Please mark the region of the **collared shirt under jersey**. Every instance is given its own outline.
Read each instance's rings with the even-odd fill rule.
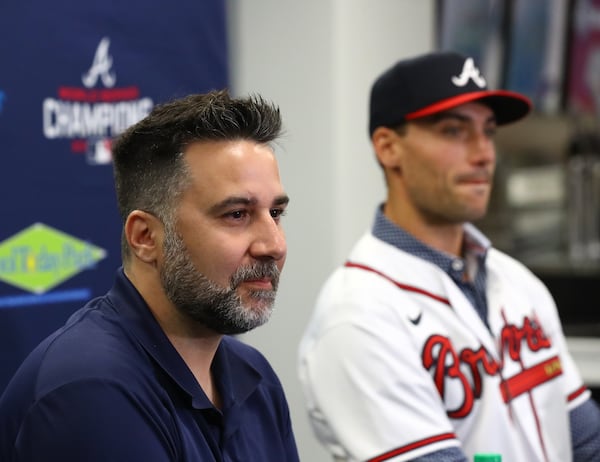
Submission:
[[[472,225],[468,223],[464,225],[465,235],[462,258],[450,255],[428,246],[389,220],[383,213],[383,205],[377,209],[372,231],[374,236],[398,248],[440,267],[456,284],[470,301],[486,325],[488,324],[487,315],[487,305],[486,288],[487,274],[485,266],[485,260],[490,244],[489,240]]]
[[[0,460],[7,462],[59,461],[64,462],[136,461],[153,462],[182,461],[262,462],[266,461],[295,462],[299,460],[286,401],[280,382],[265,358],[256,350],[231,337],[224,336],[214,358],[212,369],[222,398],[222,410],[216,409],[208,399],[183,360],[162,331],[143,299],[120,269],[114,287],[104,296],[91,301],[69,319],[66,325],[43,342],[26,360],[0,399]]]

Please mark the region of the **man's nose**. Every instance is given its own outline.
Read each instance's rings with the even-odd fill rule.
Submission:
[[[480,165],[486,165],[495,162],[496,154],[495,146],[493,140],[485,132],[473,134],[469,158],[472,163]]]
[[[262,218],[255,223],[255,235],[252,243],[250,247],[250,252],[253,257],[259,259],[268,259],[279,260],[285,257],[287,252],[287,246],[284,232],[279,222],[269,215]]]

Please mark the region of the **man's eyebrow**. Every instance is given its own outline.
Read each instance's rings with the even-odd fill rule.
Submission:
[[[422,118],[421,120],[426,123],[434,124],[441,121],[449,119],[454,119],[463,122],[467,122],[473,119],[467,115],[462,114],[451,109],[449,110],[434,114],[430,116]],[[486,123],[495,122],[496,118],[494,113],[486,120]]]
[[[252,205],[258,201],[255,199],[251,199],[247,197],[239,196],[233,196],[225,199],[217,203],[210,207],[209,211],[212,213],[217,213],[225,209],[229,208],[233,206],[247,206]]]
[[[236,206],[251,206],[255,205],[259,201],[255,198],[250,198],[242,196],[233,196],[227,198],[222,201],[217,203],[210,207],[209,211],[215,214],[220,212],[228,208]],[[288,204],[290,199],[287,195],[276,196],[272,204],[279,206]]]
[[[276,197],[273,203],[273,205],[280,205],[278,206],[286,205],[289,203],[290,199],[287,195],[283,195]]]

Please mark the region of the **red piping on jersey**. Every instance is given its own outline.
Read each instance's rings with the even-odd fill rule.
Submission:
[[[386,279],[391,282],[399,288],[403,290],[417,293],[423,295],[450,306],[450,301],[446,298],[429,292],[417,287],[401,283],[395,280],[383,273],[375,269],[368,266],[348,261],[344,265],[345,267],[361,269],[367,271],[374,273]]]
[[[544,457],[544,462],[549,462],[548,455],[539,417],[535,403],[533,399],[531,391],[536,385],[532,385],[527,389],[522,392],[527,392],[530,405],[535,422],[539,440]],[[522,372],[511,378],[507,381],[503,381],[500,386],[500,389],[506,402],[511,400],[514,397],[510,395],[506,396],[504,394],[505,391],[510,392],[518,390],[512,390],[507,382],[517,378],[523,374],[527,374],[528,369],[525,369],[522,357],[519,354],[519,363],[522,369]],[[549,373],[553,369],[557,369],[559,373],[558,375],[562,374],[562,368],[559,360],[556,356],[549,361],[554,360],[557,367],[550,365],[548,371]],[[502,317],[505,325],[508,325],[504,307],[501,310]],[[543,380],[539,383],[543,383],[547,380]],[[512,418],[512,411],[509,412]],[[529,369],[534,369],[538,366],[534,366],[535,367]],[[506,388],[502,388],[504,384]]]
[[[441,441],[455,439],[456,437],[454,433],[446,433],[427,438],[422,440],[417,441],[401,447],[367,460],[367,462],[383,462],[392,458],[399,455],[404,454],[415,449],[419,448]]]
[[[558,355],[551,358],[530,368],[526,369],[501,383],[500,387],[504,402],[506,403],[518,396],[529,391],[538,386],[562,374],[562,369]]]
[[[586,386],[582,386],[574,392],[568,395],[567,400],[569,402],[573,401],[575,399],[582,394],[587,390],[587,387]]]

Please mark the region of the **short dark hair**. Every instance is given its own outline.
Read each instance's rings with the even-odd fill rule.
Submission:
[[[119,211],[123,222],[133,210],[142,210],[153,214],[164,222],[169,221],[177,199],[188,183],[189,176],[182,154],[188,144],[199,141],[249,140],[267,144],[280,137],[282,124],[279,108],[257,95],[233,99],[225,89],[201,94],[191,95],[156,106],[149,115],[123,132],[113,143],[114,178]],[[127,251],[126,242],[122,242],[122,250]]]

